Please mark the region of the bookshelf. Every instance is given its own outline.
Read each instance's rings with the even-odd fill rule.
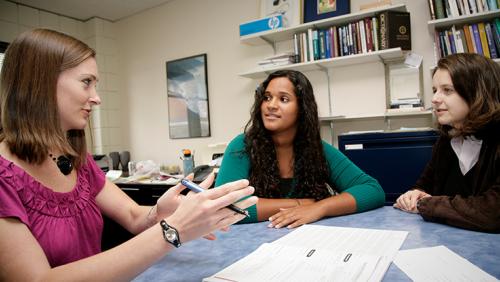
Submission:
[[[395,62],[402,62],[406,56],[406,52],[399,48],[394,48],[330,58],[291,64],[266,67],[257,66],[252,69],[238,74],[241,77],[252,79],[264,79],[269,74],[275,71],[280,70],[291,69],[303,72],[318,71],[325,72],[328,84],[327,93],[329,107],[329,115],[320,117],[320,122],[325,125],[329,125],[332,138],[332,144],[334,143],[333,124],[337,122],[350,121],[377,120],[384,120],[386,129],[390,129],[391,119],[418,118],[430,119],[432,116],[432,111],[385,112],[363,115],[356,115],[336,116],[332,111],[332,96],[330,83],[333,78],[330,71],[332,69],[348,66],[362,65],[370,63],[379,62],[383,64],[386,68],[385,80],[387,88],[387,70],[388,64]],[[275,53],[277,44],[287,41],[293,42],[294,34],[306,32],[310,29],[325,29],[332,26],[340,26],[367,18],[376,16],[383,12],[388,11],[407,12],[406,4],[399,4],[384,6],[340,16],[303,24],[297,26],[266,31],[240,37],[240,44],[253,46],[270,45]],[[388,91],[385,94],[387,99]]]
[[[435,56],[436,62],[442,55],[441,49],[445,48],[449,51],[449,46],[441,46],[449,43],[442,43],[442,38],[437,34],[440,32],[450,32],[449,29],[456,30],[456,33],[460,33],[456,37],[452,35],[455,41],[449,44],[459,45],[466,45],[462,50],[466,52],[471,52],[469,43],[467,45],[467,36],[463,33],[468,33],[466,31],[465,25],[475,25],[478,23],[482,23],[493,22],[494,19],[500,18],[500,9],[496,9],[492,10],[465,14],[428,21],[429,32],[434,33]],[[495,62],[500,63],[500,58],[492,58]],[[471,40],[474,41],[474,34],[470,34]],[[462,52],[455,49],[454,53]],[[485,37],[488,36],[484,29]],[[476,39],[482,42],[484,39]],[[460,44],[462,40],[465,43]],[[494,39],[492,38],[494,46]],[[498,49],[496,53],[500,52]],[[492,32],[496,32],[493,29]],[[496,49],[495,46],[492,47]]]
[[[372,52],[325,59],[308,62],[277,66],[266,68],[259,67],[253,70],[239,74],[239,76],[253,79],[266,77],[270,73],[277,70],[288,69],[292,69],[303,72],[321,70],[325,68],[332,68],[350,65],[361,64],[375,62],[380,62],[384,63],[389,61],[396,60],[403,58],[403,51],[399,48],[393,48],[391,49],[381,50]]]
[[[428,21],[428,25],[432,30],[437,29],[449,27],[453,25],[460,25],[475,22],[490,20],[495,18],[500,17],[500,10],[493,10],[495,11],[490,11],[473,14],[465,15],[454,17],[440,19]]]

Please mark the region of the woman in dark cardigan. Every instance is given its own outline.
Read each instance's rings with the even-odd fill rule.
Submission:
[[[434,147],[432,158],[420,178],[412,189],[399,197],[393,206],[405,211],[420,213],[425,220],[438,222],[468,229],[496,233],[500,232],[500,70],[500,66],[491,60],[476,54],[454,54],[441,59],[433,75],[433,97],[432,102],[441,135]]]

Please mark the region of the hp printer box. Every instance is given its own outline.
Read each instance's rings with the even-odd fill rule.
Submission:
[[[239,25],[240,32],[240,36],[243,36],[264,31],[276,29],[283,27],[283,17],[280,13],[280,15],[276,15],[244,23]]]

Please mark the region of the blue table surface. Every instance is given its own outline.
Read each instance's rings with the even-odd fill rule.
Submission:
[[[500,235],[465,230],[445,225],[424,221],[419,215],[402,212],[386,205],[385,207],[357,214],[323,219],[313,224],[332,226],[409,231],[409,233],[401,248],[402,249],[410,249],[443,245],[495,277],[500,279]],[[293,230],[267,228],[268,222],[234,225],[229,232],[216,232],[218,239],[214,241],[199,239],[185,244],[172,252],[134,279],[134,281],[200,281],[204,278],[212,275],[247,255],[264,243],[273,241],[287,234]],[[408,277],[395,265],[391,264],[382,281],[411,281]]]

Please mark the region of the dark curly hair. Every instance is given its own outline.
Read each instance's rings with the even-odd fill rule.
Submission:
[[[306,76],[295,70],[280,70],[270,74],[265,81],[258,86],[255,93],[255,101],[252,107],[250,120],[245,127],[245,148],[251,163],[250,182],[256,189],[255,195],[265,198],[281,198],[281,193],[279,187],[280,177],[275,148],[270,132],[264,126],[261,115],[261,105],[264,100],[265,91],[271,80],[280,77],[287,77],[293,85],[298,104],[297,127],[297,132],[293,142],[294,152],[294,174],[297,196],[307,198],[322,199],[331,195],[325,183],[329,176],[329,172],[321,141],[317,105],[315,100],[312,86]]]
[[[441,132],[446,135],[451,134],[455,136],[463,135],[461,136],[474,135],[480,139],[483,135],[489,134],[493,129],[498,128],[500,121],[500,66],[493,61],[480,55],[471,53],[463,53],[446,56],[440,59],[433,74],[439,69],[448,71],[450,75],[453,85],[456,91],[466,102],[470,109],[461,128],[455,129],[448,125],[437,125]]]

